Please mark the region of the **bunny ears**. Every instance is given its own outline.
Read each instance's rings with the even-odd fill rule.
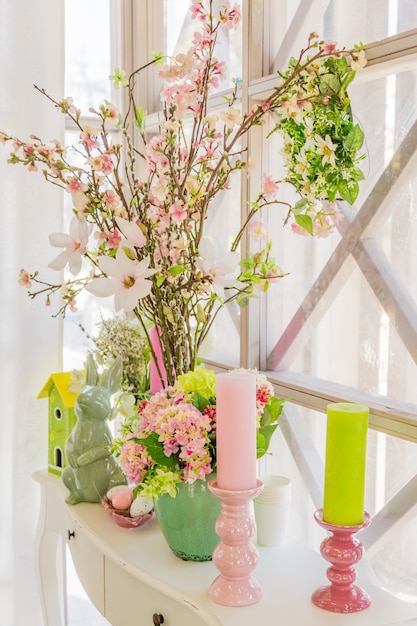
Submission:
[[[95,386],[99,384],[104,387],[108,388],[110,395],[114,393],[120,389],[122,378],[123,363],[121,357],[118,355],[109,368],[104,371],[101,378],[101,381],[99,382],[100,377],[93,355],[89,354],[87,358],[86,369],[86,386]]]

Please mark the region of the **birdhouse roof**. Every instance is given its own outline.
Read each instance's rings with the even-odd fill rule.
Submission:
[[[73,392],[69,390],[70,385],[72,381],[72,372],[62,372],[58,373],[52,374],[36,398],[43,398],[48,397],[52,386],[56,387],[64,403],[67,408],[73,408],[79,392]]]

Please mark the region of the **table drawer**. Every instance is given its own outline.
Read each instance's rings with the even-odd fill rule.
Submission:
[[[106,559],[105,570],[105,616],[113,626],[154,626],[153,615],[163,615],[163,626],[220,626],[220,622],[215,615],[184,597],[182,593],[173,589],[167,590],[166,586],[161,583],[161,589],[157,587],[158,581],[152,579],[152,584],[137,578],[121,564],[117,564]]]
[[[104,555],[90,540],[81,526],[74,519],[68,529],[67,539],[76,572],[86,592],[98,610],[103,614],[104,612]]]

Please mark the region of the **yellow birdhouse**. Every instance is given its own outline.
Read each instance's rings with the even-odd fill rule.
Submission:
[[[79,392],[69,391],[73,378],[72,372],[62,372],[60,373],[52,374],[38,395],[37,398],[48,398],[48,470],[53,474],[61,475],[63,469],[67,464],[67,460],[65,454],[65,444],[77,420],[74,410],[75,402]]]

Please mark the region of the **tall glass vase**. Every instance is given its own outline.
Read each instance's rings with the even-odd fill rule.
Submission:
[[[211,474],[205,481],[199,480],[192,484],[184,483],[179,484],[176,498],[166,495],[161,496],[155,503],[155,511],[157,519],[164,537],[174,554],[183,560],[200,561],[211,560],[214,549],[220,540],[215,530],[215,524],[221,510],[221,502],[208,490],[208,481],[215,477]]]

